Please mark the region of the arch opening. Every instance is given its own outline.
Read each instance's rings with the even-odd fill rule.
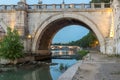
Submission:
[[[54,18],[49,20],[48,22],[50,23],[42,23],[44,24],[40,27],[39,28],[37,32],[35,37],[34,42],[35,45],[33,45],[32,50],[50,50],[50,46],[52,42],[52,40],[55,35],[58,31],[66,26],[73,25],[78,25],[86,27],[86,28],[95,33],[100,44],[100,51],[104,53],[105,53],[104,39],[102,35],[98,29],[97,28],[96,24],[95,24],[91,21],[88,19],[87,18],[83,19],[83,16],[79,17],[74,17],[76,18],[72,17],[64,17],[66,16],[55,19]]]
[[[45,50],[50,49],[50,45],[52,42],[52,40],[56,33],[61,29],[67,26],[75,24],[73,25],[79,25],[84,26],[90,30],[92,31],[89,27],[88,25],[84,24],[84,23],[79,21],[75,19],[69,18],[61,18],[63,19],[59,19],[55,21],[54,21],[47,26],[46,29],[45,29],[40,37],[38,43],[39,41],[38,48],[36,49],[40,50],[44,50],[45,48]]]

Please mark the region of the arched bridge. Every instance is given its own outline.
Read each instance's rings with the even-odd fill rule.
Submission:
[[[81,25],[93,31],[96,35],[99,41],[100,45],[100,51],[103,53],[107,53],[109,54],[113,52],[114,50],[112,45],[113,43],[113,30],[114,32],[113,23],[113,12],[110,4],[108,3],[100,3],[82,4],[37,4],[29,5],[28,3],[27,5],[25,0],[21,0],[17,5],[0,5],[0,24],[4,31],[6,31],[6,27],[9,26],[13,29],[14,28],[15,28],[20,32],[18,33],[22,36],[23,42],[24,40],[25,51],[29,51],[47,54],[48,53],[49,53],[51,42],[54,36],[58,31],[66,26],[75,24],[76,25]],[[29,34],[29,38],[28,36]]]

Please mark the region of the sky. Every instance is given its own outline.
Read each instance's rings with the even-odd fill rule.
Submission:
[[[79,25],[70,25],[72,26],[67,26],[59,31],[55,36],[53,39],[53,42],[51,43],[61,43],[59,42],[63,43],[67,43],[73,41],[79,40],[80,39],[84,36],[88,34],[87,33],[90,31],[84,27],[83,27]]]
[[[75,25],[70,25],[72,26],[68,26],[60,30],[55,36],[52,41],[52,43],[67,43],[73,41],[75,41],[82,38],[84,36],[90,31],[85,28],[81,26]],[[76,4],[83,3],[88,3],[91,1],[89,0],[64,0],[65,3],[67,4],[74,3],[78,3]],[[63,1],[63,0],[42,0],[43,4],[61,4]],[[21,1],[19,0],[0,0],[0,5],[3,4],[17,4],[17,2]],[[38,2],[38,0],[26,0],[27,2],[27,4],[37,4]]]
[[[89,3],[91,1],[89,0],[64,0],[64,2],[68,4],[71,3]],[[55,4],[53,3],[59,4],[63,2],[63,0],[42,0],[43,2],[43,4]],[[19,0],[0,0],[0,4],[17,4],[17,2],[21,1]],[[37,4],[38,2],[38,0],[26,0],[28,4]]]

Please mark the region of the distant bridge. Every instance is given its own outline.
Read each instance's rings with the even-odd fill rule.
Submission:
[[[64,49],[71,50],[75,49],[76,50],[80,50],[80,47],[78,46],[67,46],[55,45],[51,45],[51,49],[54,50],[59,49],[57,50]]]

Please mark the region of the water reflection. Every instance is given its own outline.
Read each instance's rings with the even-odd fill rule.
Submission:
[[[58,65],[50,66],[50,72],[53,80],[57,80],[59,76],[64,72],[60,71],[59,66],[60,68],[60,64],[62,64],[68,67],[69,67],[77,62],[76,61],[75,59],[52,59],[53,64],[54,63],[58,63]]]
[[[52,50],[51,53],[52,51],[52,56],[65,55],[74,55],[75,53],[75,51],[71,50]]]
[[[17,68],[17,67],[13,70],[12,71],[2,72],[0,74],[0,80],[57,80],[58,78],[63,72],[61,72],[59,68],[60,66],[60,64],[68,65],[66,66],[69,67],[75,63],[77,61],[74,59],[52,59],[52,63],[57,63],[56,65],[52,65],[44,64],[37,66],[39,65],[28,65]],[[68,52],[61,50],[63,51],[57,51],[58,54],[57,55],[59,54],[60,55],[67,54],[72,55],[73,53],[73,51],[66,51]],[[54,54],[56,55],[56,53],[52,53]]]
[[[50,74],[50,67],[49,66],[44,66],[43,68],[40,68],[32,72],[32,76],[33,76],[32,78],[33,78],[32,80],[52,80],[52,78]],[[30,79],[27,79],[30,80]],[[29,77],[28,77],[29,78]]]
[[[26,68],[22,69],[21,68],[16,70],[17,71],[10,71],[2,73],[0,73],[0,80],[53,80],[50,73],[50,67],[46,65],[42,66],[40,66],[40,68],[33,67],[30,69],[26,69],[28,70],[24,69]]]

